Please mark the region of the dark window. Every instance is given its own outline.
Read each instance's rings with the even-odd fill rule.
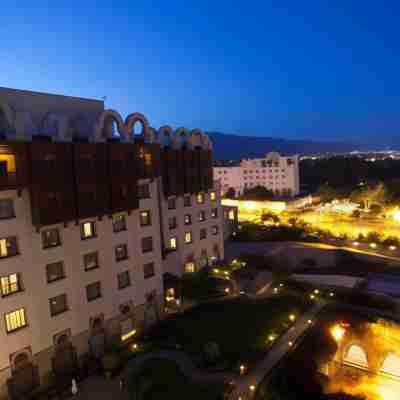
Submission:
[[[11,199],[0,199],[0,219],[6,219],[13,218],[15,217],[14,204],[13,200]]]
[[[117,216],[113,216],[113,231],[116,232],[125,231],[127,228],[126,223],[126,219],[125,215],[115,215]]]
[[[3,297],[22,291],[22,288],[20,274],[16,273],[12,273],[14,274],[7,275],[0,278],[1,286],[1,294]]]
[[[143,226],[147,226],[151,225],[151,215],[149,210],[145,210],[140,212],[140,225]]]
[[[120,188],[120,194],[122,199],[126,199],[128,195],[128,189],[126,185],[122,185]]]
[[[118,289],[123,289],[130,286],[131,282],[130,283],[130,278],[129,271],[125,271],[123,272],[122,272],[117,275],[118,283]]]
[[[152,262],[150,263],[144,264],[144,278],[146,279],[151,277],[155,275],[154,267],[154,263]]]
[[[213,235],[217,235],[219,230],[218,227],[219,226],[212,226],[211,230]]]
[[[176,209],[176,200],[175,198],[172,198],[168,199],[168,208],[169,210],[173,210]]]
[[[100,282],[96,282],[86,286],[86,290],[87,300],[89,302],[101,297],[101,286]]]
[[[138,198],[141,199],[146,199],[150,198],[150,189],[149,184],[139,184],[138,187]]]
[[[206,217],[205,216],[205,211],[200,211],[199,214],[199,221],[201,222],[205,221]]]
[[[116,261],[120,261],[125,260],[128,258],[128,253],[127,246],[126,244],[122,244],[115,247],[115,255]]]
[[[1,238],[0,241],[0,258],[3,258],[17,255],[18,251],[17,240],[15,236],[9,236],[11,237]]]
[[[219,209],[215,208],[213,209],[212,209],[211,213],[211,217],[213,218],[217,218],[218,216],[218,210]]]
[[[50,309],[50,314],[51,316],[55,316],[64,312],[68,310],[67,299],[66,293],[55,297],[49,299]]]
[[[64,270],[64,266],[62,261],[58,262],[51,263],[46,265],[46,270],[47,282],[49,283],[65,278]]]
[[[87,271],[98,268],[99,266],[98,257],[98,253],[97,251],[95,252],[88,253],[84,255],[83,254],[84,267],[85,271]]]
[[[146,238],[142,238],[142,251],[143,253],[150,252],[153,250],[153,241],[152,237],[144,237]]]
[[[58,228],[51,228],[53,229],[49,229],[42,231],[42,241],[43,247],[44,249],[54,247],[61,245],[61,242]]]
[[[207,232],[206,228],[202,228],[201,230],[200,228],[200,240],[202,240],[206,238],[207,236]]]
[[[172,230],[177,228],[177,220],[175,216],[173,217],[169,217],[168,221],[169,229]]]
[[[184,196],[184,206],[186,207],[190,207],[191,205],[191,197],[189,196]]]
[[[185,216],[184,214],[184,224],[186,225],[190,225],[192,223],[191,216],[190,214],[186,214]]]
[[[5,318],[6,330],[7,333],[10,333],[19,329],[27,326],[26,315],[24,307],[13,311],[5,314]]]
[[[89,222],[82,223],[81,226],[81,239],[83,240],[92,238],[96,237],[96,235],[95,222],[91,221],[87,221]]]

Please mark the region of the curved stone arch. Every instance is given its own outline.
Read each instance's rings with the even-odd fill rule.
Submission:
[[[42,120],[40,127],[39,134],[47,135],[55,139],[69,139],[68,135],[69,127],[69,123],[68,119],[65,115],[52,112],[48,112]]]
[[[203,133],[203,148],[206,150],[212,151],[213,149],[213,145],[211,140],[208,135],[208,134]]]
[[[0,102],[0,117],[3,113],[5,120],[6,124],[8,125],[8,129],[15,129],[15,112],[9,104],[4,102]],[[1,129],[1,124],[0,127]]]
[[[126,139],[127,137],[125,126],[122,118],[120,114],[114,110],[108,109],[99,114],[96,120],[95,127],[95,141],[99,141],[102,139],[112,138],[112,123],[116,121],[118,132],[122,138]]]
[[[383,360],[383,362],[380,368],[379,372],[395,376],[400,378],[400,356],[394,352],[388,352],[385,356]]]
[[[203,148],[203,134],[201,130],[199,129],[192,129],[189,136],[187,139],[187,142],[188,146],[192,149],[194,149],[198,147]]]
[[[360,343],[356,342],[352,342],[347,345],[343,354],[343,362],[348,364],[367,369],[369,369],[368,353],[364,349]]]
[[[189,136],[189,131],[188,129],[183,127],[178,127],[180,128],[176,129],[175,134],[176,142],[178,147],[182,147],[186,145],[187,145],[187,141]]]
[[[151,134],[151,131],[149,123],[146,117],[142,114],[138,112],[136,112],[129,114],[126,118],[125,123],[127,134],[133,141],[135,136],[134,131],[133,129],[136,122],[140,122],[142,126],[142,131],[140,135],[141,137],[142,135],[145,140],[146,141],[151,143],[154,139]]]

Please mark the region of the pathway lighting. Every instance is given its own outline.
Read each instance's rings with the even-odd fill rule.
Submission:
[[[359,242],[355,241],[354,243],[353,241],[353,245],[356,247],[359,246]]]
[[[310,299],[313,300],[315,299],[315,295],[314,294],[310,294]]]
[[[273,342],[275,339],[275,335],[272,334],[268,336],[268,340],[271,342]]]
[[[273,291],[274,293],[278,293],[278,288],[274,288]]]
[[[388,248],[392,251],[396,250],[396,246],[391,245],[391,246]]]
[[[282,283],[280,283],[279,286],[282,287],[285,285]]]
[[[340,342],[343,338],[346,332],[344,327],[340,324],[335,324],[330,330],[330,332],[333,338],[338,342]]]
[[[250,385],[249,387],[250,391],[254,392],[256,388],[255,385]]]
[[[293,314],[289,315],[290,322],[291,320],[292,322],[295,321],[296,317],[294,314]]]
[[[319,294],[319,290],[317,289],[315,289],[314,292],[315,294]]]
[[[240,374],[243,375],[245,371],[245,366],[244,365],[240,365]]]
[[[293,342],[291,341],[288,342],[289,347],[292,347],[293,346]]]
[[[311,325],[312,324],[312,320],[310,318],[307,322],[309,322],[307,323]]]
[[[372,248],[376,248],[377,247],[376,243],[370,243],[370,247]]]
[[[225,291],[225,293],[229,294],[230,292],[230,288],[226,287],[224,291]]]
[[[329,295],[330,297],[334,297],[334,293],[332,292],[330,292]]]

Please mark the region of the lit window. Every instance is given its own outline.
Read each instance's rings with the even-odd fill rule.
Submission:
[[[82,224],[81,225],[81,238],[82,240],[92,238],[96,236],[95,229],[95,223],[91,221],[90,222],[86,222]]]
[[[54,247],[61,245],[60,235],[59,234],[59,230],[56,228],[52,228],[54,229],[49,229],[42,231],[42,239],[43,247],[44,249]]]
[[[151,218],[150,211],[148,210],[144,211],[141,211],[140,214],[140,225],[143,226],[147,226],[151,225]]]
[[[49,299],[50,310],[50,314],[51,316],[55,316],[64,312],[68,310],[67,299],[66,293],[58,296]]]
[[[189,244],[192,243],[192,233],[190,232],[186,232],[185,235],[185,243]]]
[[[194,273],[195,271],[195,263],[193,262],[187,262],[186,264],[185,262],[184,268],[184,272],[187,273]]]
[[[152,163],[152,158],[151,153],[146,152],[144,155],[144,159],[145,163],[146,166],[150,167]]]
[[[19,279],[19,275],[16,273],[7,276],[1,277],[1,292],[2,296],[6,296],[20,291],[21,287]]]
[[[15,236],[11,236],[9,237],[0,239],[0,258],[6,257],[13,256],[18,254],[17,240]]]
[[[219,230],[218,231],[218,226],[212,226],[211,230],[213,235],[217,235]]]
[[[205,221],[206,217],[205,219],[205,211],[200,211],[199,214],[199,221],[201,222]]]
[[[169,244],[169,248],[173,250],[176,250],[177,248],[177,241],[176,237],[172,237],[171,239],[170,237]]]
[[[215,201],[216,199],[216,193],[217,192],[214,191],[210,192],[210,199],[211,201]]]
[[[47,282],[49,283],[65,278],[64,271],[64,266],[62,261],[58,262],[51,263],[46,265],[46,270]]]
[[[22,308],[6,314],[5,315],[6,329],[7,333],[9,333],[19,329],[27,326],[26,318],[25,314],[25,310],[26,309]]]
[[[128,251],[127,246],[126,244],[122,244],[115,247],[115,255],[116,261],[120,261],[125,260],[128,258]]]
[[[6,176],[9,174],[14,174],[16,173],[16,169],[15,156],[11,154],[0,154],[0,176]]]
[[[199,204],[203,204],[204,202],[204,194],[202,193],[198,193],[197,196],[197,203]]]
[[[191,216],[190,214],[186,214],[185,216],[184,214],[184,223],[185,225],[189,225],[193,222],[191,220]]]
[[[211,213],[211,217],[215,219],[216,218],[218,217],[218,210],[219,209],[215,208],[213,209],[212,209]]]
[[[235,213],[233,209],[232,209],[230,210],[229,211],[228,218],[231,220],[235,220]]]
[[[117,232],[124,231],[127,229],[126,223],[126,219],[125,215],[115,215],[117,216],[113,216],[113,231],[117,233]]]

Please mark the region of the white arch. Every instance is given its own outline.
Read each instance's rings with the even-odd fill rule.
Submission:
[[[105,110],[99,114],[96,120],[95,127],[95,142],[100,141],[103,139],[112,138],[112,122],[116,122],[117,126],[118,132],[125,140],[127,137],[126,129],[122,118],[120,114],[113,110]]]
[[[151,131],[149,123],[147,119],[143,114],[136,112],[130,114],[126,117],[125,124],[127,133],[131,139],[132,140],[134,140],[134,129],[133,129],[136,122],[140,122],[142,126],[142,130],[141,134],[146,142],[152,143],[155,139],[153,134]]]
[[[357,345],[354,344],[350,346],[345,354],[344,359],[344,363],[348,364],[363,368],[368,368],[368,362],[366,353],[363,348]]]
[[[393,375],[400,378],[400,357],[397,355],[393,353],[389,353],[383,363],[381,368],[379,372],[385,373],[388,374]]]

